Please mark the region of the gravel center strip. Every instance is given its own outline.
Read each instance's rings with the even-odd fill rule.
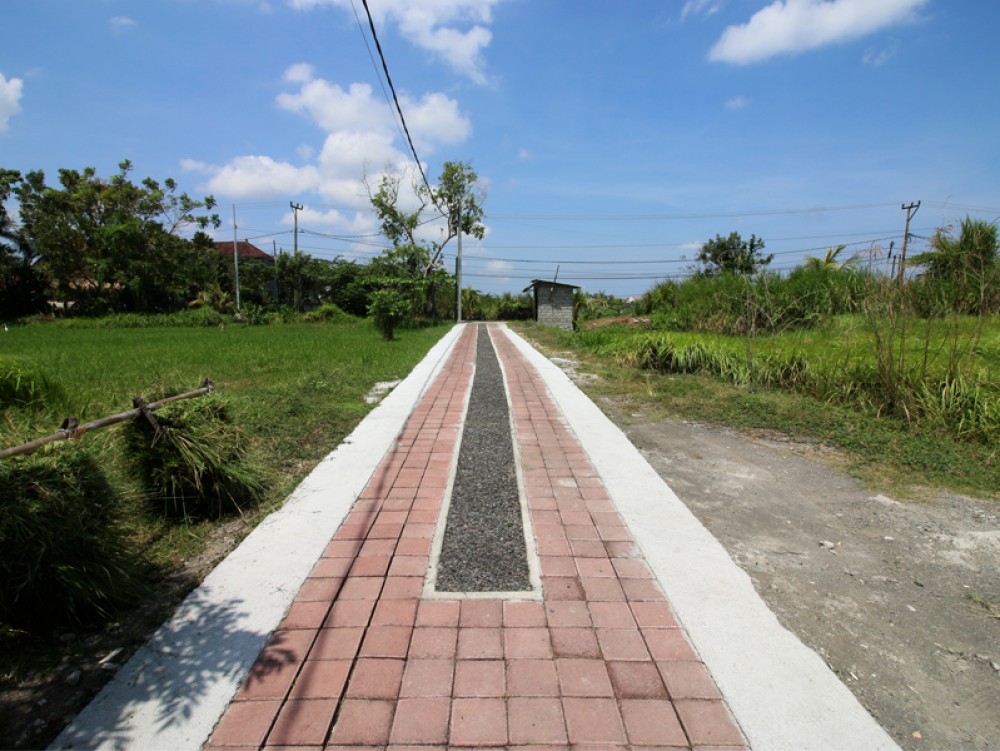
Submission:
[[[524,592],[532,589],[528,563],[507,396],[503,375],[486,326],[479,324],[475,369],[437,571],[436,588],[437,592]]]

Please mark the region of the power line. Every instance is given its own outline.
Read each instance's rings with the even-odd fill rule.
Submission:
[[[896,203],[872,203],[841,206],[730,212],[716,212],[681,214],[639,215],[526,215],[522,216],[510,215],[490,215],[494,219],[537,221],[604,221],[679,220],[752,217],[757,216],[772,216],[857,210],[894,207]]]
[[[374,23],[367,0],[362,0],[368,19],[371,32],[385,75],[397,111],[410,148],[423,181],[429,192],[429,196],[443,216],[444,213],[437,204],[433,191],[428,181],[421,162],[418,156],[400,105],[376,31]]]

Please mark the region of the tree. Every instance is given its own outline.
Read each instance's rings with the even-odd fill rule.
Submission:
[[[55,300],[73,304],[85,312],[174,310],[182,308],[202,287],[214,280],[216,252],[209,238],[199,230],[190,241],[179,234],[188,228],[202,230],[220,225],[218,216],[195,213],[202,209],[211,210],[216,204],[211,195],[200,202],[183,193],[178,195],[176,183],[169,178],[162,185],[148,177],[138,186],[128,179],[133,166],[127,160],[120,163],[118,173],[106,181],[98,177],[94,168],[59,171],[59,189],[47,186],[43,171],[28,172],[14,190],[20,205],[21,232],[37,257]]]
[[[827,249],[823,257],[810,256],[805,259],[804,267],[811,270],[823,270],[828,271],[852,268],[856,265],[858,256],[852,256],[846,260],[840,260],[840,255],[845,249],[846,245],[839,245]]]
[[[727,273],[750,276],[764,269],[773,259],[773,255],[763,256],[764,240],[753,235],[746,241],[736,232],[732,232],[728,237],[724,238],[717,234],[715,238],[705,243],[695,259],[705,265],[701,272],[707,276]]]
[[[0,169],[0,319],[13,319],[42,310],[45,305],[43,283],[34,265],[35,257],[28,242],[7,211],[6,203],[15,187],[22,180],[18,171]]]
[[[460,233],[482,239],[486,228],[482,225],[484,193],[478,182],[478,176],[469,162],[449,162],[444,163],[436,188],[429,188],[422,183],[413,183],[412,191],[416,199],[416,208],[406,211],[400,199],[401,176],[387,171],[381,178],[378,189],[373,193],[368,186],[370,201],[379,219],[382,232],[396,250],[402,249],[413,258],[421,257],[422,268],[410,267],[408,274],[415,284],[422,279],[419,285],[425,300],[425,313],[432,318],[436,318],[435,287],[447,277],[439,266],[442,249]],[[446,229],[437,240],[426,240],[419,236],[418,229],[429,221],[422,217],[433,206],[447,221]]]
[[[996,224],[967,217],[961,222],[958,237],[954,237],[951,227],[936,230],[930,241],[930,251],[911,257],[911,263],[922,267],[924,280],[945,291],[949,304],[954,310],[974,314],[984,313],[995,309],[1000,300],[1000,256]]]

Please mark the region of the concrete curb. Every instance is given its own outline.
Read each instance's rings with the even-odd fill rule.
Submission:
[[[145,751],[197,751],[208,739],[214,727],[317,560],[395,440],[417,402],[441,368],[463,328],[457,325],[431,349],[422,361],[293,492],[280,509],[265,519],[182,603],[172,618],[166,622],[55,740],[50,749],[141,749]]]
[[[671,490],[628,439],[564,373],[519,336],[505,327],[507,334],[543,378],[553,398],[589,456],[699,654],[715,680],[754,751],[837,751],[844,750],[899,751],[896,744],[817,655],[783,627],[754,589],[750,578],[732,561],[727,552]]]

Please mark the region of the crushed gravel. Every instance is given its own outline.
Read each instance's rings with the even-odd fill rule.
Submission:
[[[452,495],[444,533],[436,585],[439,592],[487,592],[526,591],[531,589],[515,465],[507,399],[502,372],[485,325],[478,325],[476,365]]]

